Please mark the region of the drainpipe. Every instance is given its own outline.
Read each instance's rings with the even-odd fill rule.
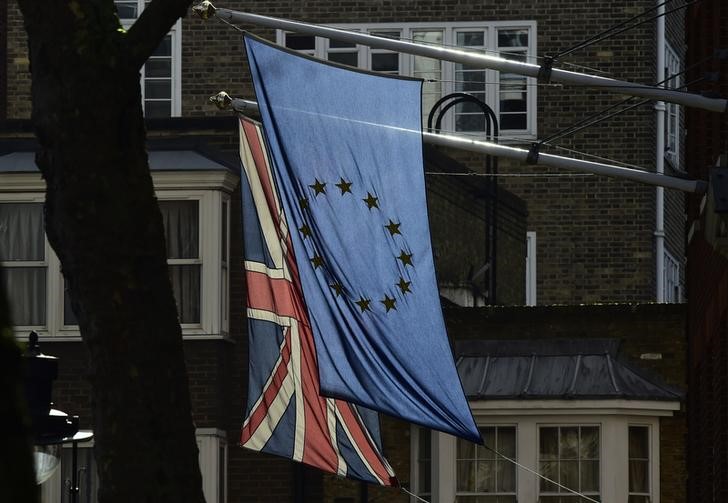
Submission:
[[[664,267],[665,245],[664,240],[665,236],[664,221],[664,187],[656,187],[655,222],[655,249],[656,301],[660,303],[665,302],[664,289]],[[665,5],[661,0],[657,0],[658,4],[656,27],[656,82],[662,82],[665,78]],[[664,163],[665,141],[664,133],[665,127],[665,102],[657,101],[654,106],[656,118],[655,167],[658,174],[664,174]]]

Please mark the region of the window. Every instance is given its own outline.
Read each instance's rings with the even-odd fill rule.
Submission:
[[[34,327],[42,327],[46,325],[47,313],[47,284],[48,266],[42,202],[0,202],[0,265],[3,269],[2,285],[11,301],[11,317],[15,326]]]
[[[497,452],[512,459],[516,459],[516,439],[515,426],[490,426],[479,428],[485,444],[481,446],[461,439],[457,440],[456,468],[457,474],[456,493],[457,497],[456,501],[460,503],[516,503],[516,466],[495,453]]]
[[[680,163],[679,150],[681,138],[680,115],[680,110],[679,105],[672,103],[665,103],[665,158],[671,162],[676,169],[680,169]],[[667,43],[665,49],[665,87],[671,89],[678,89],[682,87],[682,77],[677,75],[681,73],[681,62],[675,50]]]
[[[681,407],[678,402],[635,402],[622,409],[623,403],[606,400],[555,401],[551,400],[490,400],[470,402],[485,443],[491,450],[439,432],[413,426],[411,437],[411,491],[427,501],[456,501],[460,503],[584,503],[584,500],[538,477],[538,473],[598,501],[637,503],[659,503],[659,485],[652,482],[659,479],[660,468],[659,463],[660,416],[669,416]]]
[[[680,264],[669,252],[665,251],[664,256],[664,268],[663,272],[664,278],[663,284],[664,292],[663,297],[665,303],[679,303],[683,301],[682,296],[682,292],[681,269]]]
[[[226,171],[214,171],[193,175],[167,172],[152,172],[165,228],[170,276],[184,336],[190,338],[225,337],[228,332],[229,287],[230,191],[234,189],[234,175]],[[38,331],[41,337],[52,337],[56,340],[78,340],[79,330],[62,277],[60,262],[45,238],[43,218],[44,183],[37,173],[0,173],[0,187],[10,187],[22,180],[24,191],[0,192],[0,265],[3,269],[2,286],[8,291],[15,333],[18,337],[25,338],[31,329]],[[203,190],[179,187],[207,187]]]
[[[650,503],[650,483],[649,428],[648,426],[631,426],[629,428],[629,443],[628,447],[629,465],[629,474],[628,478],[629,482],[629,496],[628,503]]]
[[[153,118],[177,116],[181,116],[181,90],[180,86],[181,76],[180,64],[181,58],[181,22],[179,19],[148,60],[141,71],[141,88],[144,113],[147,118]],[[130,27],[145,7],[145,0],[114,0],[122,26],[126,29]]]
[[[498,115],[500,129],[508,136],[536,136],[536,89],[534,80],[520,75],[500,73],[494,70],[466,66],[450,62],[340,42],[323,38],[283,32],[278,30],[278,43],[292,49],[330,61],[384,73],[417,77],[425,80],[423,87],[423,126],[433,104],[442,96],[454,92],[466,92],[486,102]],[[474,51],[496,53],[506,58],[523,61],[536,54],[536,23],[531,21],[519,22],[377,24],[363,25],[339,25],[340,28],[391,38],[439,46],[455,46]],[[472,104],[458,104],[443,120],[443,129],[460,132],[477,134],[485,130],[484,118],[480,109]]]
[[[600,476],[599,465],[599,426],[575,426],[544,426],[539,429],[539,473],[555,482],[596,499],[599,497]],[[577,503],[581,499],[557,485],[542,478],[539,482],[540,501],[544,503]]]
[[[202,477],[203,492],[207,503],[227,503],[227,444],[225,432],[214,428],[198,428],[196,432],[197,444],[199,452],[199,460]]]

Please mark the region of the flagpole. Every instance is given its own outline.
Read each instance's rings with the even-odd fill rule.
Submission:
[[[599,88],[610,92],[669,102],[715,112],[728,112],[728,100],[721,98],[715,98],[648,85],[632,83],[609,78],[569,71],[550,67],[549,60],[542,66],[502,58],[497,56],[437,46],[426,45],[307,23],[214,7],[209,1],[206,0],[192,9],[204,19],[212,14],[227,22],[249,23],[255,25],[334,39],[341,41],[459,63],[475,67],[483,67],[530,77],[544,81]]]
[[[539,165],[589,173],[611,177],[631,180],[636,182],[678,190],[689,193],[704,194],[707,190],[707,182],[702,180],[684,179],[637,169],[571,158],[544,153],[540,153],[538,159]],[[520,161],[524,163],[528,162],[529,150],[511,147],[490,142],[475,140],[465,137],[435,133],[423,132],[423,141],[428,144],[458,149]],[[209,99],[222,108],[229,105],[237,112],[259,113],[257,102],[238,98],[230,98],[225,92]]]

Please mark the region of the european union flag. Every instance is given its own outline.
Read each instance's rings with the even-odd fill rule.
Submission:
[[[314,338],[321,394],[350,402],[479,443],[480,436],[463,393],[445,331],[433,263],[425,195],[421,129],[421,80],[387,77],[327,64],[287,51],[246,35],[245,42],[255,90],[274,166],[274,181],[280,198],[296,262],[290,273],[299,278]]]

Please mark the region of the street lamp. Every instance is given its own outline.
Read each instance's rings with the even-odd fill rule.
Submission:
[[[72,443],[72,477],[71,484],[68,488],[71,503],[77,503],[78,494],[77,453],[78,443],[90,440],[93,436],[92,431],[79,431],[79,416],[71,416],[59,410],[51,408],[52,385],[58,374],[58,358],[42,354],[39,347],[37,332],[31,331],[27,349],[24,355],[25,371],[25,394],[31,418],[31,429],[35,446],[34,453],[37,485],[43,483],[55,473],[60,463],[62,444]]]

